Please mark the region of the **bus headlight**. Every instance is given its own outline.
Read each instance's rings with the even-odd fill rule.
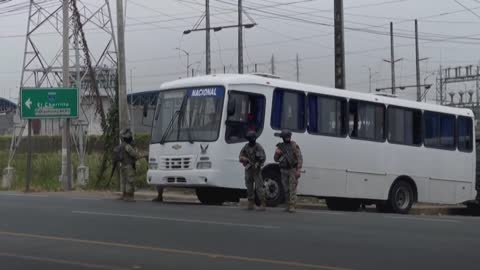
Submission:
[[[149,169],[152,170],[158,170],[158,163],[149,163]]]
[[[209,161],[199,161],[197,164],[197,169],[210,169],[212,167],[212,163]]]

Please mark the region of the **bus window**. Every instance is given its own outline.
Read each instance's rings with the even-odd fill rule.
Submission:
[[[455,147],[455,116],[451,115],[432,112],[424,112],[424,143],[426,147],[438,148],[449,149],[453,150]]]
[[[346,135],[346,107],[347,104],[346,99],[309,94],[308,97],[309,119],[309,123],[307,128],[309,133],[322,135],[342,137]]]
[[[226,123],[226,139],[227,143],[233,143],[244,142],[246,141],[245,136],[248,131],[252,130],[257,132],[257,136],[260,136],[263,129],[265,110],[265,96],[246,92],[231,91],[229,94],[229,103],[235,103],[233,114],[228,115]]]
[[[349,123],[350,137],[358,139],[370,140],[382,142],[385,141],[385,107],[384,105],[366,102],[351,100],[349,103]]]
[[[392,106],[388,106],[387,113],[388,133],[387,135],[389,142],[407,145],[414,145],[418,146],[422,144],[421,133],[421,129],[422,125],[421,120],[422,115],[421,111],[417,110],[403,108]]]
[[[304,132],[306,124],[305,113],[305,95],[303,92],[288,90],[280,89],[276,89],[274,93],[272,110],[271,123],[272,128],[278,130],[285,129],[289,129],[292,131],[300,132]]]
[[[459,116],[458,119],[457,131],[458,139],[457,138],[458,144],[458,150],[466,152],[471,152],[473,149],[472,131],[473,129],[472,119],[471,118]]]

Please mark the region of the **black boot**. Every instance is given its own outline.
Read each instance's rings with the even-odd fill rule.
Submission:
[[[162,194],[158,194],[158,196],[151,201],[155,202],[163,202],[163,195]]]
[[[134,195],[133,193],[128,193],[124,200],[124,201],[129,202],[135,202]]]
[[[126,192],[123,192],[121,196],[116,199],[119,200],[124,200],[125,199],[127,195]]]

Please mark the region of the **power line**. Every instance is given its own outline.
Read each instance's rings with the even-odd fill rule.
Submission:
[[[327,23],[315,21],[299,17],[293,15],[299,15],[297,14],[289,15],[289,14],[260,10],[256,8],[249,6],[251,7],[244,7],[255,11],[272,15],[277,16],[278,19],[286,20],[291,21],[296,21],[311,24],[325,26],[329,27],[333,27],[333,23]],[[428,33],[422,32],[422,38],[420,40],[441,42],[439,41],[448,41],[449,43],[468,44],[473,44],[470,43],[454,40],[459,38],[459,36],[444,35],[433,33]],[[372,28],[376,28],[381,26],[367,25],[371,27],[370,28],[346,27],[345,26],[345,30],[356,31],[378,35],[389,36],[391,33],[384,31],[370,30]],[[399,31],[394,36],[401,38],[413,39],[415,38],[413,34],[408,30],[399,29],[404,31],[405,32]],[[467,36],[461,36],[462,39],[476,40],[476,41],[480,40],[480,39],[476,38],[472,38],[472,34]],[[218,2],[230,5],[232,4],[223,0],[218,0]],[[355,22],[357,25],[362,23]]]
[[[455,2],[464,8],[472,14],[478,18],[480,18],[480,16],[471,9],[463,4],[457,0],[454,0]]]

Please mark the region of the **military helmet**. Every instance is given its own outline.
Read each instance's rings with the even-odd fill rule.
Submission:
[[[247,138],[245,139],[255,139],[257,138],[257,134],[256,132],[251,130],[252,131],[248,131],[245,137]]]
[[[130,138],[134,137],[133,136],[131,131],[128,127],[127,129],[123,129],[120,133],[121,138],[125,139]]]
[[[290,138],[292,137],[292,133],[291,131],[287,129],[283,129],[279,135],[279,137],[284,138]]]

